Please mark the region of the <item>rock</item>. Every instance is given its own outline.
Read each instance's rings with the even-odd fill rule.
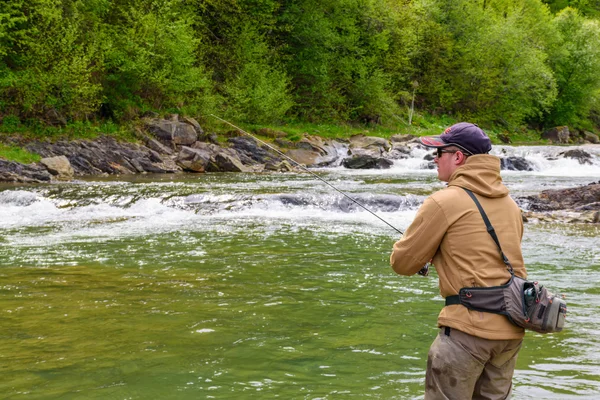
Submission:
[[[600,144],[600,139],[597,135],[593,133],[588,131],[584,131],[582,134],[584,140],[587,142],[595,144]]]
[[[504,170],[531,171],[534,170],[531,163],[523,157],[516,157],[512,156],[510,157],[502,157],[500,161],[501,161],[501,169]]]
[[[559,154],[566,158],[572,158],[577,159],[580,164],[592,164],[592,160],[591,162],[592,157],[590,154],[585,151],[581,149],[573,149]]]
[[[195,149],[183,145],[175,161],[180,167],[187,171],[200,172],[206,172],[207,168],[208,168],[211,161],[211,155],[209,151],[202,149]]]
[[[11,161],[7,161],[0,159],[0,182],[36,183],[40,183],[49,182],[51,179],[51,175],[44,166],[34,164],[26,165]]]
[[[305,166],[312,166],[316,164],[316,160],[320,157],[320,154],[312,150],[302,149],[293,149],[286,152],[285,154],[298,163]]]
[[[208,172],[248,172],[251,170],[242,163],[235,150],[218,146],[213,144],[202,142],[196,142],[191,148],[201,150],[209,155],[209,164],[206,170]]]
[[[379,157],[375,157],[368,155],[353,155],[352,157],[346,158],[342,161],[342,165],[346,168],[353,169],[386,169],[390,168],[393,163],[392,161],[384,158]]]
[[[239,156],[240,159],[244,165],[258,164],[275,163],[281,162],[282,158],[274,152],[266,147],[261,146],[255,139],[247,136],[240,136],[229,138],[228,141],[232,146],[231,148],[235,150]]]
[[[299,141],[294,144],[295,148],[287,151],[286,155],[301,164],[311,167],[323,167],[337,164],[341,156],[348,153],[346,143],[339,140],[327,140],[317,136],[312,136],[306,135]]]
[[[173,151],[168,147],[160,143],[160,142],[156,140],[151,138],[147,138],[145,145],[149,148],[159,153],[170,155],[172,155]]]
[[[411,153],[411,148],[405,145],[399,143],[402,143],[400,142],[392,142],[392,148],[388,155],[389,158],[394,159],[404,159],[409,158],[409,157]]]
[[[265,164],[264,169],[270,171],[285,172],[289,172],[293,171],[294,168],[292,166],[287,160],[284,160],[279,163],[269,163]]]
[[[76,175],[125,174],[130,174],[138,172],[157,172],[168,173],[180,171],[180,168],[175,165],[170,158],[161,156],[158,152],[137,144],[127,143],[119,143],[111,137],[102,137],[93,141],[78,140],[69,142],[61,141],[55,143],[33,142],[26,145],[26,149],[39,154],[43,157],[66,156],[70,163]]]
[[[223,152],[215,154],[209,167],[209,172],[250,172],[250,169],[244,166],[238,158]]]
[[[147,130],[164,143],[175,146],[185,146],[190,145],[197,141],[198,137],[198,134],[193,126],[187,123],[178,121],[173,118],[172,120],[154,119],[145,122]]]
[[[541,135],[541,139],[547,139],[554,143],[560,144],[564,144],[569,143],[570,138],[570,134],[568,126],[559,126],[546,131]]]
[[[563,189],[556,189],[544,190],[538,195],[521,198],[519,200],[525,202],[530,210],[535,211],[546,211],[572,209],[582,210],[593,209],[597,208],[600,204],[600,182],[579,187]]]
[[[408,134],[397,134],[390,137],[390,141],[392,142],[392,147],[394,143],[405,143],[410,141],[416,138],[414,135]]]
[[[390,143],[385,139],[377,137],[366,136],[362,135],[355,135],[350,138],[350,142],[349,151],[354,155],[368,155],[374,157],[380,157],[391,149]]]
[[[198,135],[203,135],[204,133],[204,131],[200,125],[194,118],[185,116],[187,117],[185,117],[182,118],[184,122],[185,122],[193,126],[193,127],[196,131]]]
[[[211,143],[217,145],[219,145],[218,136],[216,133],[212,132],[210,133],[205,133],[198,135],[198,141]]]
[[[58,156],[46,158],[42,158],[40,161],[41,164],[45,166],[50,173],[55,176],[58,180],[67,181],[72,180],[74,176],[74,171],[68,159],[64,156]]]

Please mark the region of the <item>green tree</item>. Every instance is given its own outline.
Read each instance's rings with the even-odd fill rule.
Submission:
[[[513,127],[523,122],[526,118],[538,116],[552,105],[556,95],[555,83],[552,72],[546,63],[546,49],[552,41],[552,32],[544,27],[550,24],[551,17],[547,9],[538,0],[514,1],[450,1],[443,0],[432,3],[428,1],[415,1],[412,5],[420,23],[416,31],[420,39],[421,50],[416,53],[415,61],[420,91],[432,109],[440,108],[463,117],[473,117],[483,121],[498,122]]]
[[[133,0],[114,5],[108,15],[105,29],[106,45],[104,49],[104,62],[105,70],[102,84],[104,100],[108,107],[120,117],[130,118],[135,116],[145,109],[183,111],[193,114],[201,112],[207,113],[213,111],[219,99],[213,94],[213,88],[209,73],[198,61],[202,54],[199,40],[195,37],[191,20],[186,16],[182,0]]]
[[[270,50],[264,39],[256,30],[252,24],[246,23],[242,27],[235,43],[234,54],[236,68],[231,68],[231,73],[226,79],[224,90],[228,107],[226,109],[228,115],[244,121],[257,123],[274,122],[281,120],[293,104],[290,93],[290,80],[279,64],[270,57]]]
[[[566,8],[557,15],[553,22],[560,35],[560,43],[555,50],[550,59],[550,63],[555,73],[558,87],[558,98],[547,118],[547,123],[552,125],[565,124],[572,124],[579,127],[588,117],[590,109],[595,102],[600,85],[600,40],[600,23],[596,20],[588,19],[580,15],[578,11],[572,8]]]
[[[312,0],[287,1],[281,13],[279,33],[281,41],[287,44],[282,50],[287,70],[292,78],[296,104],[295,110],[301,118],[313,120],[377,120],[382,116],[389,115],[395,106],[392,95],[389,91],[389,75],[382,67],[388,45],[389,30],[382,17],[385,7],[377,1],[337,0],[318,1]]]
[[[41,0],[11,1],[4,4],[1,13],[9,22],[3,26],[0,69],[3,73],[0,77],[0,106],[4,113],[11,113],[27,118],[39,117],[44,118],[52,113],[54,119],[83,119],[90,115],[97,107],[100,101],[100,86],[92,77],[98,70],[98,64],[94,62],[98,51],[96,44],[82,41],[78,32],[92,28],[79,8],[81,2]]]

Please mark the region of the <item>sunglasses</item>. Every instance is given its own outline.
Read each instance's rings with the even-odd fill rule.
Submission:
[[[472,154],[470,154],[464,151],[458,150],[445,150],[441,148],[437,148],[436,151],[435,156],[439,159],[442,157],[443,153],[448,153],[452,154],[456,153],[460,151],[461,152],[467,157]]]
[[[436,149],[436,156],[439,160],[442,157],[443,153],[448,153],[453,154],[457,152],[459,150],[444,150],[440,148]]]

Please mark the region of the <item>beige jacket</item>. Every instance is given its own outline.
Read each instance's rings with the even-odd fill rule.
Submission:
[[[520,209],[508,194],[508,190],[502,183],[500,172],[500,159],[490,155],[475,155],[469,157],[464,165],[456,169],[450,178],[448,187],[429,196],[420,208],[413,222],[399,241],[395,243],[390,259],[392,267],[398,274],[410,276],[417,273],[431,258],[439,277],[440,294],[444,297],[457,294],[461,288],[470,286],[483,287],[500,285],[509,281],[510,275],[502,261],[498,248],[489,234],[475,203],[462,188],[466,188],[475,193],[496,232],[503,250],[517,275],[526,278],[526,273],[521,248],[523,225]],[[497,340],[518,339],[524,337],[524,330],[514,325],[503,315],[473,311],[461,305],[453,305],[443,308],[438,317],[438,326],[447,326],[478,337]]]

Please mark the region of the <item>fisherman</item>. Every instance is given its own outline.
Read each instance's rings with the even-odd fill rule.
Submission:
[[[509,194],[501,179],[499,158],[488,154],[491,149],[491,139],[475,124],[462,122],[447,128],[442,135],[420,138],[421,144],[436,149],[437,178],[448,183],[447,187],[433,194],[426,199],[402,238],[394,244],[390,260],[392,268],[399,274],[409,276],[418,273],[430,260],[438,273],[440,294],[445,297],[456,295],[462,287],[487,287],[505,284],[509,281],[510,275],[476,205],[464,188],[473,192],[483,207],[514,270],[515,275],[527,278],[521,248],[523,224],[520,210]],[[431,346],[428,355],[425,385],[425,400],[438,399],[504,399],[510,396],[515,365],[524,335],[524,329],[512,324],[505,315],[470,310],[459,303],[443,307],[437,321],[439,332]]]

